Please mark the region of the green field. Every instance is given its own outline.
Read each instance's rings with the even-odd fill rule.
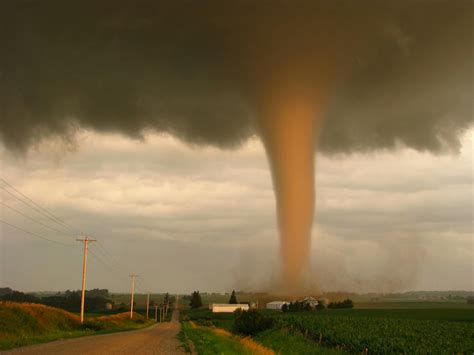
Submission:
[[[352,309],[328,309],[321,311],[286,313],[276,311],[260,310],[263,314],[274,319],[274,328],[257,334],[254,338],[257,342],[282,354],[296,354],[300,353],[317,354],[335,350],[339,351],[360,352],[368,351],[375,353],[464,353],[474,351],[474,307],[467,305],[460,307],[461,303],[446,302],[438,308],[429,308],[437,305],[437,302],[390,302],[391,307],[383,308],[376,307],[371,309],[364,307]],[[234,332],[234,315],[225,313],[213,314],[209,309],[183,311],[182,320],[191,320],[200,325],[220,327]],[[450,304],[455,304],[455,308],[449,308]],[[416,303],[419,307],[413,307]]]
[[[445,308],[437,309],[431,309],[427,308],[423,309],[403,309],[399,308],[385,309],[359,309],[329,309],[317,312],[311,313],[314,316],[325,315],[329,315],[333,317],[344,316],[355,317],[378,318],[403,319],[426,320],[438,320],[458,322],[474,322],[474,309],[449,309]],[[290,313],[286,313],[283,315],[292,314]],[[305,316],[303,312],[301,316]]]
[[[275,327],[282,329],[291,329],[300,332],[315,341],[319,341],[324,345],[330,347],[338,347],[353,352],[361,352],[368,351],[374,353],[465,353],[474,351],[474,324],[470,322],[458,322],[442,320],[425,320],[384,316],[367,316],[339,315],[333,311],[320,314],[309,315],[297,314],[275,316]]]
[[[331,354],[340,354],[345,353],[343,350],[331,349],[317,345],[313,340],[309,339],[299,332],[290,331],[287,329],[270,329],[257,334],[254,338],[255,341],[270,349],[274,350],[276,354],[293,355],[302,355],[300,354],[308,355]]]
[[[474,304],[468,304],[465,300],[459,301],[440,301],[436,300],[430,301],[409,301],[391,300],[393,301],[373,302],[356,302],[356,309],[451,309],[457,309],[474,310]]]

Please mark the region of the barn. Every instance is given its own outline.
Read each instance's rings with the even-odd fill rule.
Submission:
[[[213,313],[232,313],[236,310],[239,309],[247,311],[249,310],[249,305],[247,304],[212,304],[211,307],[210,307]]]

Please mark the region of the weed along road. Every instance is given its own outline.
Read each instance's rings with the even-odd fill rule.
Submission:
[[[180,330],[179,315],[179,311],[175,309],[170,322],[159,324],[140,330],[101,335],[83,337],[24,347],[4,352],[0,352],[0,354],[36,354],[60,355],[81,354],[184,354],[184,352],[180,347],[180,342],[176,337]]]

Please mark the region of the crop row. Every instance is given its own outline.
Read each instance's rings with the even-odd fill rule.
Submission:
[[[354,352],[411,354],[416,353],[472,353],[474,349],[474,325],[469,323],[462,323],[445,321],[403,319],[338,316],[324,315],[304,316],[296,315],[275,316],[275,326],[297,330],[318,342],[331,347],[335,346]]]

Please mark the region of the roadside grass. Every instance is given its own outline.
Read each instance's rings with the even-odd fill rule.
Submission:
[[[91,335],[102,334],[120,331],[139,329],[149,326],[155,321],[147,321],[137,313],[131,321],[128,313],[117,314],[110,316],[102,316],[87,318],[82,325],[78,316],[63,310],[38,304],[34,304],[7,302],[0,302],[0,351],[17,347],[47,342],[55,340]]]
[[[182,320],[189,320],[193,321],[198,324],[204,326],[213,326],[217,327],[222,328],[230,332],[234,332],[234,315],[231,313],[213,313],[209,309],[203,308],[198,309],[189,309],[181,311],[180,315]]]
[[[188,338],[194,345],[196,352],[200,355],[213,355],[217,354],[226,355],[248,355],[255,354],[255,351],[246,347],[237,339],[213,332],[210,328],[200,327],[193,327],[190,322],[185,321],[181,323],[184,335],[184,339]],[[183,347],[185,346],[183,342]]]
[[[184,326],[182,322],[181,324],[182,326],[180,331],[177,336],[177,338],[180,342],[183,349],[187,354],[192,354],[192,351],[189,342],[188,338],[184,329]]]

